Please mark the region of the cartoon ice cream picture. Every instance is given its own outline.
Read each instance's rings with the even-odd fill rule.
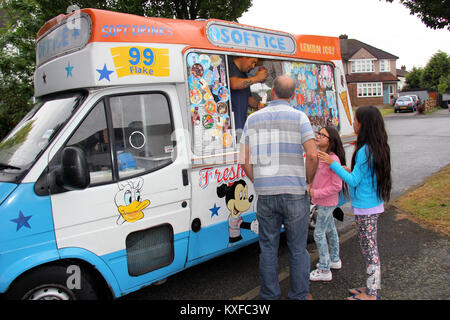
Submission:
[[[352,125],[352,123],[350,111],[347,98],[347,91],[344,91],[339,94],[339,95],[343,103],[346,114],[349,121],[350,125]]]
[[[123,224],[125,221],[130,222],[135,222],[143,218],[144,216],[143,210],[150,204],[150,200],[145,200],[141,201],[141,191],[144,181],[142,178],[137,178],[132,180],[122,181],[118,183],[119,190],[115,196],[115,203],[120,214],[117,220],[117,224]]]

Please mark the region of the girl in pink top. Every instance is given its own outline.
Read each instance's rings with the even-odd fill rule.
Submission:
[[[342,188],[342,181],[340,177],[330,169],[329,165],[319,159],[318,167],[312,185],[309,189],[311,198],[311,202],[317,206],[317,218],[314,233],[314,239],[318,248],[319,258],[319,262],[316,269],[310,273],[310,281],[332,281],[332,276],[331,269],[340,269],[342,264],[339,255],[339,243],[338,234],[334,223],[333,212],[338,203],[339,192]],[[316,135],[316,146],[322,151],[327,153],[340,164],[345,165],[345,152],[338,131],[332,127],[324,127]],[[330,244],[330,253],[328,249],[327,237]]]

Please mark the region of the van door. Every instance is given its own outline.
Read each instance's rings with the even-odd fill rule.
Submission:
[[[75,190],[52,194],[51,198],[58,249],[63,257],[95,255],[102,258],[109,266],[117,278],[122,291],[131,291],[133,287],[140,286],[164,278],[169,274],[184,268],[187,253],[190,210],[190,184],[186,181],[188,165],[186,149],[182,130],[174,130],[183,127],[176,90],[171,87],[161,87],[161,90],[132,93],[116,93],[101,97],[94,105],[54,158],[53,164],[60,162],[58,155],[65,146],[76,146],[85,152],[90,172],[90,186],[83,190]]]

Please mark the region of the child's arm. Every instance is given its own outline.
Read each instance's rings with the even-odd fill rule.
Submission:
[[[314,194],[315,197],[320,198],[324,198],[337,194],[342,188],[342,179],[335,173],[331,171],[330,173],[331,175],[331,180],[330,184],[323,188],[313,190]],[[335,155],[331,156],[334,158],[336,163],[340,165],[339,158]]]
[[[344,168],[325,153],[319,152],[319,157],[327,163],[330,164],[330,168],[343,180],[351,187],[356,187],[360,182],[364,173],[362,166],[367,160],[366,154],[365,152],[365,148],[361,148],[358,152],[356,156],[356,160],[355,165],[351,173],[347,172]]]

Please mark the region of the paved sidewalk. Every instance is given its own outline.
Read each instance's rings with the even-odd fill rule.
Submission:
[[[390,207],[380,216],[378,228],[378,241],[381,266],[381,288],[380,292],[382,300],[450,300],[450,270],[449,237],[424,228],[417,224],[407,219],[395,207]],[[342,269],[333,271],[333,280],[329,282],[310,282],[310,292],[314,300],[342,300],[350,296],[347,289],[366,285],[365,264],[360,250],[356,232],[354,228],[341,235],[340,255],[342,262]],[[282,299],[287,299],[287,293],[289,289],[289,276],[281,281],[282,293]],[[317,262],[317,254],[312,251],[311,271]],[[307,248],[316,248],[314,243]]]

